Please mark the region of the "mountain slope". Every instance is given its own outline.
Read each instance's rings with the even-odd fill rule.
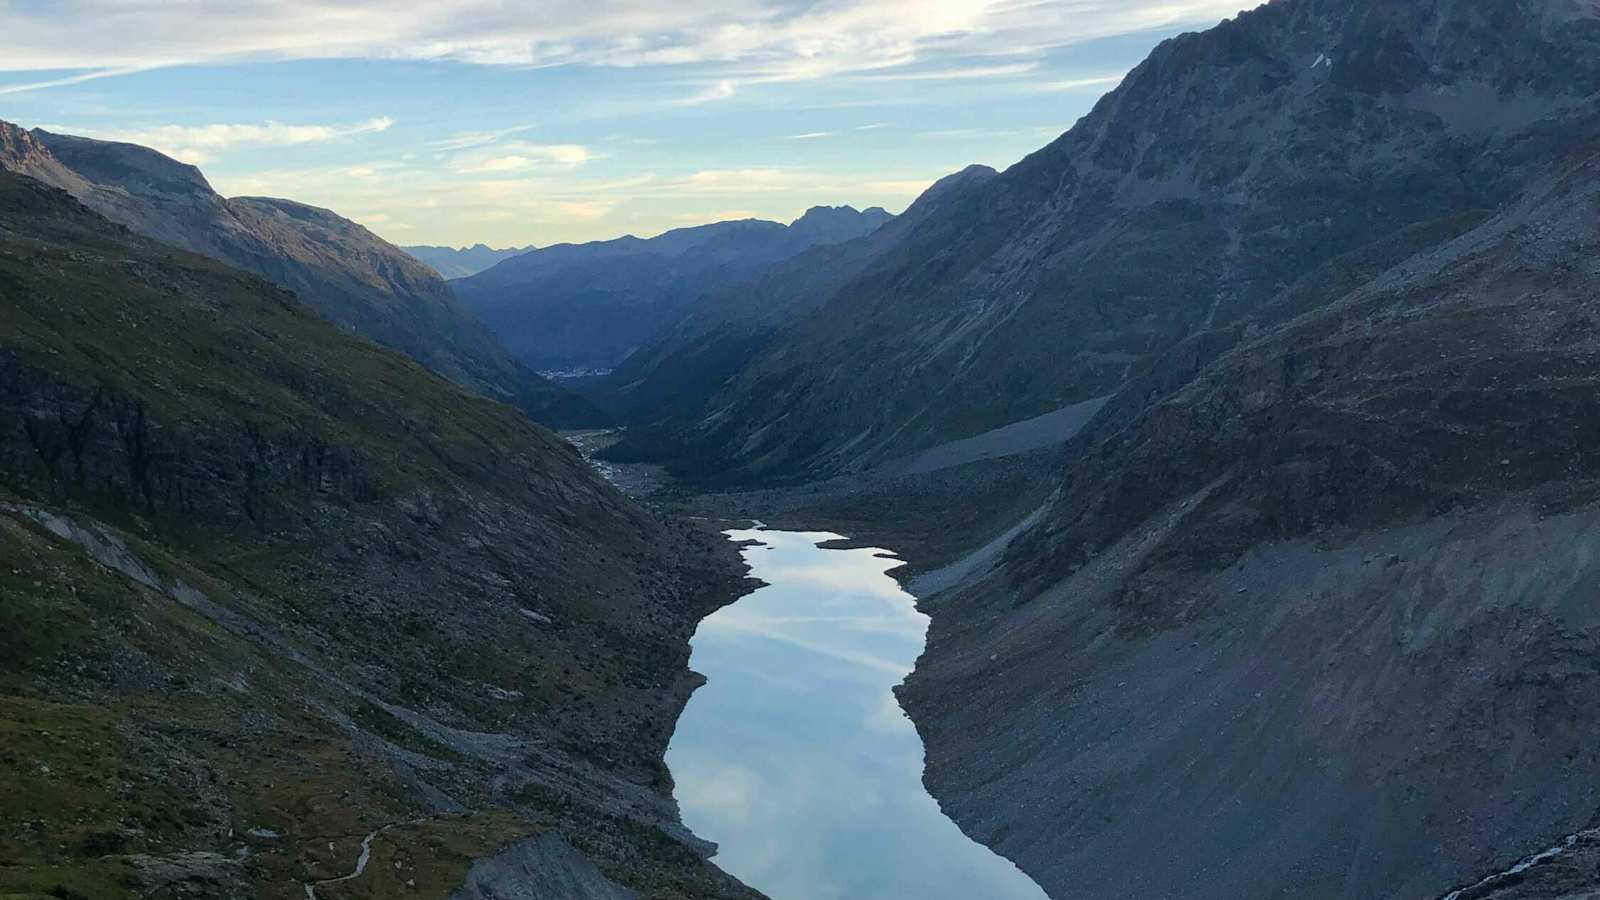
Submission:
[[[1057,897],[1440,897],[1590,827],[1600,807],[1600,720],[1588,699],[1600,681],[1595,538],[1600,499],[1593,473],[1600,398],[1595,282],[1600,276],[1600,142],[1592,138],[1493,220],[1384,271],[1352,292],[1200,361],[1188,350],[1164,358],[1148,382],[1178,385],[1143,398],[1121,397],[1076,443],[1066,459],[1061,490],[986,576],[936,600],[930,651],[902,694],[928,741],[928,781],[957,819],[1019,862]],[[1595,888],[1596,876],[1562,872],[1567,890]]]
[[[438,373],[487,396],[517,405],[538,419],[557,424],[595,419],[590,405],[519,366],[456,300],[436,273],[362,227],[327,211],[289,201],[260,198],[226,199],[215,193],[198,170],[143,147],[21,129],[0,121],[0,166],[64,189],[100,213],[146,236],[235,265],[292,289],[333,323],[411,355]]]
[[[960,198],[996,174],[991,168],[974,166],[941,180],[904,212],[864,238],[812,247],[735,284],[707,286],[706,293],[678,314],[676,320],[620,363],[594,392],[605,399],[608,409],[627,421],[653,426],[629,431],[624,446],[612,451],[622,457],[650,456],[671,445],[682,422],[701,412],[708,400],[757,355],[778,340],[783,330],[823,305],[868,266],[890,254],[919,222],[959,203]]]
[[[997,177],[959,215],[931,218],[916,229],[907,252],[856,277],[777,349],[755,360],[713,400],[680,442],[680,468],[743,481],[860,468],[1112,392],[1149,360],[1197,331],[1243,321],[1308,273],[1354,253],[1405,252],[1470,227],[1476,214],[1514,196],[1537,166],[1584,128],[1600,78],[1592,5],[1564,0],[1481,0],[1467,4],[1276,2],[1205,33],[1167,41],[1067,134]]]
[[[520,359],[539,370],[586,370],[611,368],[664,329],[701,296],[750,278],[765,268],[818,245],[836,244],[869,234],[891,218],[884,210],[816,207],[788,226],[776,222],[745,220],[675,230],[645,241],[632,237],[580,245],[558,245],[518,256],[474,277],[452,283],[458,295]]]
[[[427,265],[446,279],[465,278],[486,270],[509,258],[532,251],[534,247],[496,249],[480,243],[469,247],[456,248],[444,246],[403,246],[399,248]]]
[[[601,481],[570,446],[509,408],[439,379],[405,356],[337,330],[287,291],[216,262],[134,236],[37,181],[0,172],[0,730],[1,895],[307,897],[304,885],[350,872],[366,837],[374,858],[364,877],[321,891],[345,896],[448,895],[478,858],[522,851],[524,837],[569,848],[553,856],[591,860],[611,883],[656,896],[752,897],[701,860],[704,848],[678,825],[661,755],[691,686],[687,641],[699,619],[735,592],[740,570],[721,540],[656,521]]]

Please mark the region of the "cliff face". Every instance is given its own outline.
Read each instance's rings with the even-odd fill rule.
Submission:
[[[412,887],[441,897],[464,880],[473,860],[526,836],[554,831],[573,856],[631,891],[714,897],[752,896],[700,860],[704,848],[678,825],[661,756],[691,682],[687,640],[701,617],[734,594],[742,571],[720,539],[666,524],[632,506],[592,472],[571,447],[511,409],[444,382],[402,355],[340,332],[282,288],[218,263],[136,237],[42,183],[0,172],[0,735],[0,800],[8,812],[0,826],[0,893],[160,897],[180,888],[208,896],[304,897],[304,884],[349,873],[369,835],[375,863],[340,895],[393,896]]]
[[[1593,6],[1568,0],[1457,2],[1274,3],[1206,33],[1169,40],[1062,138],[992,180],[955,214],[930,218],[916,229],[905,250],[856,277],[777,349],[759,357],[713,399],[683,438],[682,468],[752,480],[798,471],[819,475],[864,466],[1112,392],[1151,359],[1199,331],[1245,320],[1321,266],[1336,280],[1338,261],[1353,253],[1388,254],[1389,263],[1471,227],[1477,214],[1511,199],[1559,148],[1592,131],[1592,95],[1600,87]]]
[[[1569,3],[1321,4],[1284,2],[1159,51],[1104,108],[1182,106],[1143,81],[1211,71],[1208,64],[1287,45],[1336,60],[1324,90],[1354,111],[1370,101],[1359,150],[1374,160],[1351,171],[1317,156],[1290,172],[1255,234],[1244,217],[1238,252],[1279,246],[1286,262],[1234,271],[1195,332],[1135,365],[1103,411],[1065,450],[1056,494],[991,566],[928,603],[935,619],[928,653],[903,695],[928,744],[928,783],[959,822],[1018,862],[1056,897],[1441,897],[1590,828],[1598,810],[1594,644],[1600,634],[1593,538],[1600,497],[1594,480],[1597,251],[1600,247],[1600,136],[1592,94],[1597,10]],[[1386,199],[1370,216],[1386,243],[1335,240],[1308,215],[1292,216],[1290,186],[1340,182],[1364,172]],[[1486,884],[1471,896],[1574,896],[1593,889],[1591,834],[1561,863]],[[1095,128],[1098,146],[1156,146],[1185,120],[1161,116],[1163,130]],[[1473,140],[1452,199],[1441,147]],[[1317,197],[1330,222],[1348,221],[1350,194],[1345,188]],[[1303,254],[1313,233],[1349,250],[1311,265]],[[1386,213],[1414,224],[1388,230]]]
[[[287,201],[258,198],[226,199],[214,192],[199,170],[144,147],[21,129],[0,121],[0,166],[65,190],[99,213],[148,237],[228,263],[288,287],[335,324],[411,355],[438,373],[481,394],[519,406],[539,420],[556,425],[594,421],[598,415],[588,404],[521,367],[458,302],[438,274],[362,227],[331,212]]]

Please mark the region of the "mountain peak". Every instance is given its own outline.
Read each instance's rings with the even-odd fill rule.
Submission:
[[[210,197],[216,194],[198,167],[171,158],[151,148],[134,144],[58,134],[35,128],[29,134],[62,164],[89,181],[121,187],[132,193]]]
[[[835,206],[820,205],[812,207],[788,226],[791,232],[798,236],[802,236],[811,243],[835,243],[869,234],[893,217],[878,206],[863,212],[849,205]]]
[[[30,132],[8,121],[0,120],[0,158],[9,163],[22,161],[44,152]]]

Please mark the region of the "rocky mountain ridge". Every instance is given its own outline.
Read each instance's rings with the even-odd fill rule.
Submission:
[[[892,217],[880,208],[858,211],[850,207],[816,207],[790,224],[750,219],[673,230],[648,240],[631,237],[579,245],[556,245],[510,259],[479,275],[451,283],[458,295],[522,361],[540,370],[592,370],[612,368],[698,303],[699,299],[725,286],[740,283],[815,246],[843,243],[872,233]]]
[[[254,272],[293,290],[336,325],[405,352],[437,372],[480,393],[516,405],[539,420],[559,424],[594,422],[601,417],[590,405],[520,366],[458,302],[437,274],[361,226],[330,212],[290,201],[265,198],[223,198],[214,191],[199,170],[144,147],[23,129],[0,121],[0,166],[63,189],[102,214],[144,235]]]

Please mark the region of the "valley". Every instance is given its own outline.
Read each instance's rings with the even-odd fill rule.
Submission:
[[[549,119],[485,128],[464,110],[491,93],[500,108],[538,104],[482,85],[451,87],[463,110],[366,163],[340,154],[396,125],[228,127],[141,131],[171,150],[0,121],[0,900],[433,897],[461,900],[900,900],[916,898],[1577,900],[1600,892],[1600,200],[1600,7],[1587,0],[1274,0],[1214,25],[1114,31],[1143,59],[1121,74],[1046,81],[1058,54],[1115,50],[1083,36],[1035,47],[998,18],[1087,21],[1105,12],[1040,3],[953,13],[870,64],[824,66],[832,41],[801,33],[780,51],[749,24],[715,31],[714,50],[675,44],[702,24],[598,46],[519,37],[513,49],[454,43],[454,31],[355,61],[291,55],[271,65],[460,76],[550,79]],[[998,120],[1098,84],[1075,124],[1049,127],[1012,166],[948,165],[950,143],[1039,133]],[[250,140],[309,161],[274,182],[352,199],[349,210],[225,191]],[[611,92],[641,66],[753,65],[796,52],[779,73],[719,75],[686,99]],[[695,153],[652,129],[555,137],[648,106],[651,129],[685,121]],[[791,94],[773,122],[759,105],[815,82],[847,89],[829,102]],[[944,176],[911,181],[860,168],[864,158],[906,171],[938,158]],[[898,153],[869,150],[928,106]],[[784,9],[753,22],[808,22],[816,10]],[[962,45],[935,70],[914,57]]]

